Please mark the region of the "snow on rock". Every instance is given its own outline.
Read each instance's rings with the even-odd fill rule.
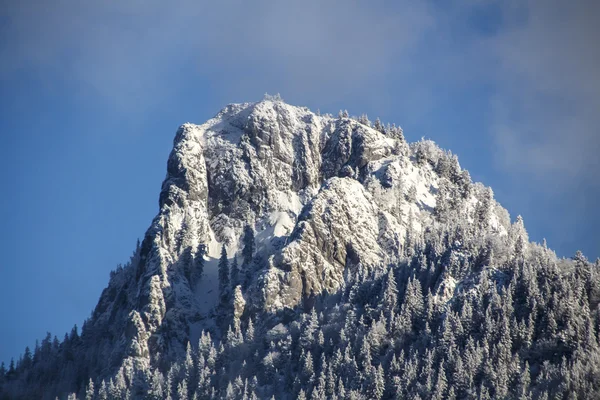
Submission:
[[[195,294],[197,301],[197,309],[200,314],[205,317],[208,316],[217,304],[219,296],[218,287],[218,265],[219,259],[215,258],[209,258],[204,264],[203,275],[199,282],[195,288]]]
[[[422,142],[410,147],[401,138],[393,137],[351,118],[316,115],[306,108],[292,106],[279,101],[263,101],[256,103],[230,104],[202,125],[183,124],[177,132],[159,197],[160,210],[148,230],[127,278],[119,277],[103,295],[91,322],[118,332],[120,319],[127,327],[122,353],[132,359],[144,359],[149,354],[184,352],[186,340],[197,338],[202,328],[217,330],[214,323],[215,307],[219,299],[217,266],[222,244],[230,259],[241,251],[244,226],[249,224],[256,232],[256,272],[248,289],[235,295],[239,304],[269,311],[300,305],[304,297],[338,290],[343,285],[345,269],[359,265],[376,269],[401,256],[409,230],[417,235],[434,222],[433,214],[442,178],[435,170],[435,159],[444,152],[430,143]],[[491,225],[499,235],[508,230],[505,216],[493,209],[489,216]],[[467,202],[466,217],[471,220],[483,197],[476,189]],[[206,248],[203,277],[199,278],[193,274],[201,248]],[[448,280],[438,296],[445,297],[454,284]]]
[[[440,303],[445,303],[453,298],[454,292],[457,285],[457,282],[452,276],[448,275],[442,277],[439,282],[435,290],[434,300]]]
[[[233,311],[234,317],[239,319],[243,313],[245,308],[246,302],[243,295],[240,285],[237,285],[234,290],[233,301]]]
[[[292,307],[298,304],[304,295],[317,295],[324,291],[332,293],[342,285],[344,269],[348,262],[355,264],[374,265],[386,259],[386,254],[378,244],[379,228],[378,209],[370,199],[370,195],[358,181],[348,178],[336,178],[326,181],[321,190],[303,211],[293,233],[291,242],[279,253],[272,256],[270,260],[271,270],[267,276],[264,292],[266,309],[271,309],[274,305]],[[272,284],[273,280],[279,284]]]

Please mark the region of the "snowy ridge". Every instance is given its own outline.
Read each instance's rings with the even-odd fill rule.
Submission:
[[[277,100],[228,105],[212,119],[201,125],[185,124],[177,132],[160,198],[161,210],[145,238],[138,272],[140,293],[147,303],[140,308],[150,336],[160,330],[161,324],[182,325],[170,342],[160,341],[160,354],[170,347],[183,349],[183,345],[189,338],[186,326],[199,319],[210,318],[216,298],[206,289],[191,291],[179,261],[186,248],[194,255],[201,243],[207,245],[207,256],[216,259],[223,243],[231,259],[240,252],[243,227],[250,223],[256,233],[258,271],[256,279],[248,290],[253,306],[271,311],[299,305],[304,297],[334,292],[343,286],[345,267],[359,264],[373,268],[388,264],[403,253],[409,229],[416,238],[432,222],[440,178],[427,158],[445,157],[433,143],[421,142],[411,149],[401,137],[390,137],[366,123],[349,118],[316,115],[305,108],[291,106]],[[473,207],[464,211],[471,218],[479,201],[475,190],[467,203]],[[498,217],[491,212],[489,224],[498,227],[498,233],[505,234],[508,228],[500,225]],[[215,262],[207,264],[207,274],[215,268]],[[164,313],[157,305],[167,303]]]
[[[416,235],[432,222],[440,178],[431,163],[415,157],[445,157],[432,143],[420,142],[412,150],[401,137],[389,137],[368,124],[345,117],[318,116],[305,108],[291,106],[279,101],[264,101],[257,103],[234,104],[226,107],[214,118],[201,125],[185,124],[178,131],[168,165],[168,174],[161,193],[161,211],[147,235],[143,245],[153,244],[141,261],[141,293],[150,293],[147,307],[154,311],[144,313],[150,333],[158,330],[160,325],[151,322],[166,319],[172,323],[184,323],[209,316],[210,310],[200,293],[191,291],[178,266],[178,260],[187,247],[194,254],[201,243],[207,245],[207,257],[218,258],[221,244],[225,244],[230,257],[239,252],[243,226],[249,223],[256,231],[259,267],[256,291],[251,290],[254,305],[272,311],[284,307],[295,307],[306,296],[335,291],[342,286],[345,266],[360,264],[373,267],[390,263],[392,255],[401,256],[409,228]],[[152,304],[163,301],[174,305],[159,318]],[[479,201],[475,193],[471,193],[466,213],[470,219]],[[508,227],[500,225],[498,216],[490,213],[490,225],[498,227],[498,233],[505,234]],[[184,343],[189,338],[183,332],[173,344]],[[162,300],[156,290],[156,275],[161,283]]]

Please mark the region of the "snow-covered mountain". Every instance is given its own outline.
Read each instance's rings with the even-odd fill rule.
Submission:
[[[575,336],[556,336],[579,344],[587,333],[594,357],[598,357],[599,268],[578,255],[576,261],[558,260],[551,250],[528,241],[522,218],[511,224],[509,214],[495,202],[491,189],[472,182],[467,171],[461,169],[455,156],[424,140],[408,145],[400,128],[357,118],[316,114],[303,107],[291,106],[276,98],[254,103],[230,104],[203,125],[183,124],[177,132],[159,197],[160,210],[128,263],[114,272],[95,309],[78,334],[76,330],[61,343],[42,342],[42,347],[20,362],[19,371],[0,373],[6,396],[49,397],[74,391],[83,398],[91,380],[97,385],[90,398],[103,398],[99,384],[114,397],[152,398],[161,396],[232,398],[268,397],[357,398],[451,398],[448,380],[455,396],[508,398],[516,394],[524,363],[506,361],[506,376],[486,383],[485,350],[497,357],[525,356],[535,364],[534,383],[528,382],[523,395],[554,393],[565,378],[541,377],[543,361],[560,364],[560,357],[532,355],[535,340],[542,341],[548,324],[544,307],[560,307],[531,289],[532,276],[545,295],[569,298],[587,310],[587,319],[572,329],[567,316],[552,333],[575,329]],[[448,350],[477,357],[470,387],[443,368],[457,373],[456,359],[445,360]],[[355,350],[360,373],[375,376],[349,381],[331,366],[337,350],[351,361]],[[423,359],[431,359],[430,378],[415,377],[401,388],[399,365],[408,366],[416,358],[415,372]],[[489,330],[505,321],[516,331],[506,355],[483,341],[503,343],[505,332]],[[455,319],[463,323],[453,351],[445,333]],[[561,393],[598,393],[598,384],[567,387]],[[397,327],[414,293],[415,308],[408,317],[408,332]],[[585,359],[547,343],[541,353],[553,349],[572,362]],[[572,283],[570,298],[553,286],[560,277]],[[572,277],[574,262],[586,271],[580,281]],[[486,332],[472,324],[479,318],[489,318]],[[366,361],[362,352],[365,340],[373,346]],[[319,390],[318,372],[330,386]],[[212,356],[214,361],[204,376],[203,364]],[[289,351],[286,366],[277,358]],[[313,377],[305,370],[309,354]],[[524,351],[524,331],[531,332]],[[52,375],[50,370],[58,366],[63,372]],[[32,376],[40,378],[27,389]],[[597,376],[599,368],[585,373]],[[506,303],[517,309],[506,312]],[[326,374],[333,374],[333,388]],[[250,363],[258,372],[252,377]]]
[[[145,345],[161,326],[181,324],[175,341],[160,338],[161,347],[153,350],[163,353],[198,339],[196,325],[202,326],[213,310],[219,296],[210,296],[214,304],[207,304],[206,294],[215,282],[193,288],[185,277],[182,258],[187,249],[195,257],[199,245],[206,244],[208,262],[203,269],[206,275],[215,276],[221,245],[225,245],[230,258],[241,252],[244,226],[249,224],[256,233],[256,274],[246,296],[255,307],[270,311],[298,306],[304,298],[325,292],[333,293],[343,286],[345,269],[360,264],[373,268],[395,261],[403,250],[410,221],[416,234],[432,222],[441,178],[433,169],[440,157],[448,157],[449,171],[463,185],[470,183],[468,176],[463,175],[456,161],[427,142],[417,143],[413,152],[406,143],[399,128],[390,136],[374,128],[366,121],[317,115],[305,108],[295,107],[279,101],[262,101],[257,103],[229,105],[214,118],[201,125],[184,124],[177,133],[160,196],[160,210],[142,244],[140,259],[136,269],[136,287],[130,287],[131,306],[140,314],[129,316],[131,321],[140,319],[144,322],[133,339]],[[491,211],[489,221],[500,236],[509,230],[508,219],[504,216],[505,227],[500,222],[501,218]],[[485,195],[481,193],[469,193],[464,212],[466,216],[474,213],[478,195]],[[404,200],[412,189],[413,194],[409,201]]]

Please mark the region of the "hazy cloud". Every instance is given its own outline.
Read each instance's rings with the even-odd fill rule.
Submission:
[[[431,26],[433,20],[426,5],[413,5],[392,10],[359,2],[333,1],[282,2],[260,1],[256,2],[228,1],[208,5],[204,2],[184,1],[172,5],[157,1],[139,2],[92,2],[60,1],[52,3],[26,1],[17,3],[1,11],[5,23],[1,29],[1,57],[6,61],[0,69],[1,76],[7,80],[13,72],[26,67],[54,77],[76,79],[87,89],[120,102],[118,106],[126,110],[172,90],[168,78],[180,68],[196,67],[199,75],[208,75],[222,84],[224,90],[255,91],[267,82],[283,91],[308,93],[342,98],[347,90],[364,90],[380,81],[394,66],[392,61],[416,43]]]
[[[518,170],[528,169],[545,180],[544,185],[549,179],[567,185],[571,184],[582,185],[582,178],[588,184],[598,187],[600,181],[598,177],[600,144],[600,48],[597,43],[600,32],[598,21],[600,14],[600,4],[592,1],[567,2],[553,1],[549,2],[529,1],[519,7],[504,9],[507,27],[491,40],[499,62],[495,77],[499,83],[499,89],[492,105],[495,118],[493,131],[503,165]],[[546,187],[564,190],[564,185],[553,184]]]

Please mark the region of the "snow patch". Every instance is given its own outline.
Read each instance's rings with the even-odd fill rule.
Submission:
[[[214,308],[217,304],[219,297],[218,264],[220,259],[209,257],[205,260],[203,274],[194,291],[195,296],[199,312],[204,316],[207,316]]]

